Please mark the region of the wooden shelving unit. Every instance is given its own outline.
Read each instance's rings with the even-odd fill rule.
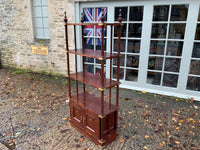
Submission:
[[[84,23],[83,17],[82,15],[81,23],[68,23],[67,20],[66,14],[65,12],[64,24],[65,28],[66,44],[67,66],[68,88],[69,97],[70,103],[70,121],[72,126],[82,133],[99,146],[103,146],[108,144],[115,140],[118,135],[117,129],[119,100],[119,77],[120,51],[121,29],[121,10],[120,12],[119,19],[119,23],[104,23],[105,19],[102,14],[101,23]],[[96,51],[84,48],[84,36],[84,25],[98,26],[102,27],[101,28],[101,51]],[[85,66],[84,57],[88,57],[100,60],[101,62],[101,74],[95,74],[85,71]],[[104,26],[110,26],[111,28],[110,40],[111,42],[110,52],[104,52]],[[74,26],[75,49],[69,49],[68,42],[68,26]],[[118,26],[118,42],[118,53],[112,53],[113,30],[114,26]],[[82,48],[77,50],[76,39],[76,34],[77,26],[81,26],[82,36]],[[106,59],[110,59],[110,78],[105,78],[104,73],[104,62]],[[112,79],[112,59],[117,59],[117,79],[115,80]],[[69,54],[75,54],[75,73],[70,73],[70,67]],[[93,94],[86,92],[86,88],[85,84],[98,89],[100,93],[99,97]],[[82,70],[84,71],[78,72],[77,69],[77,55],[82,56]],[[114,106],[111,102],[111,95],[112,93],[111,88],[116,87],[116,103]],[[70,79],[74,79],[76,82],[76,94],[72,95]],[[107,88],[109,91],[109,100],[108,102],[104,100],[104,92]],[[80,88],[78,82],[81,82],[83,85],[81,91],[80,93]]]

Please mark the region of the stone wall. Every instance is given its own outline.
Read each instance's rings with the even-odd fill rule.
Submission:
[[[65,43],[64,28],[63,23],[64,11],[67,11],[68,20],[73,23],[74,19],[74,0],[48,0],[48,6],[50,33],[50,40],[38,40],[34,38],[33,24],[32,19],[32,0],[1,0],[0,3],[0,49],[2,66],[16,68],[29,69],[33,71],[50,73],[59,74],[66,74],[66,64]],[[31,45],[35,45],[48,46],[48,55],[42,55],[32,54]],[[70,37],[71,37],[69,46],[73,46],[73,32],[74,31],[70,30]],[[74,68],[74,62],[71,58],[71,68]]]

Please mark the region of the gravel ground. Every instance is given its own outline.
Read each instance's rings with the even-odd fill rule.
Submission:
[[[30,73],[27,71],[4,69],[0,69],[0,144],[1,142],[0,149],[2,144],[12,150],[69,150],[96,150],[101,149],[77,131],[69,124],[69,106],[67,101],[67,80],[63,77],[48,76],[34,73]],[[120,105],[118,126],[119,136],[116,140],[102,149],[109,150],[167,150],[165,149],[173,150],[177,149],[190,150],[188,149],[200,150],[200,115],[200,102],[196,102],[191,99],[183,99],[147,93],[145,91],[139,92],[131,90],[120,89]],[[98,95],[98,91],[88,86],[88,91],[94,94]],[[74,91],[74,82],[72,80],[72,94]],[[113,93],[115,93],[115,89],[113,89]]]

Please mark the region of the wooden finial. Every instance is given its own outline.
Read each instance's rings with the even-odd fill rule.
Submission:
[[[104,8],[102,8],[101,21],[103,24],[105,20],[104,14],[103,11],[104,13]]]
[[[65,14],[64,18],[64,22],[67,23],[67,20],[66,11],[63,13]]]
[[[82,12],[81,14],[81,23],[85,22],[84,21],[84,17]]]
[[[119,11],[119,17],[118,20],[120,24],[122,21],[121,8]]]

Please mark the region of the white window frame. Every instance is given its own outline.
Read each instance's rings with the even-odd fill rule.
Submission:
[[[49,26],[48,9],[48,0],[32,0],[32,8],[33,12],[32,15],[33,13],[32,17],[33,19],[34,37],[37,39],[48,39],[50,38],[49,33]]]
[[[120,87],[125,88],[150,92],[160,94],[185,98],[189,98],[192,97],[196,100],[200,101],[200,93],[196,91],[188,90],[186,89],[189,70],[190,68],[190,63],[193,47],[194,39],[196,31],[197,20],[198,16],[200,2],[197,0],[171,0],[167,1],[161,0],[146,0],[138,1],[124,1],[112,2],[108,1],[100,2],[76,2],[75,7],[76,7],[75,11],[76,15],[75,21],[79,23],[81,18],[80,13],[82,12],[82,8],[91,7],[107,7],[108,12],[107,18],[108,22],[114,22],[114,13],[115,7],[136,6],[144,6],[143,19],[143,25],[141,42],[140,55],[140,59],[138,77],[138,82],[133,82],[121,80],[122,83]],[[151,36],[152,21],[153,11],[154,6],[159,5],[180,5],[182,4],[189,4],[188,14],[186,23],[184,43],[182,52],[180,68],[179,73],[178,83],[176,88],[160,86],[153,85],[146,83],[148,66],[148,61],[150,44]],[[107,61],[106,69],[109,73],[109,61]],[[109,49],[110,42],[111,41],[107,40],[107,49]],[[107,33],[108,39],[110,35],[109,27]],[[79,70],[81,70],[81,62],[78,62],[79,66],[80,66]],[[81,39],[79,38],[78,44],[81,45]],[[76,34],[80,36],[80,31]]]

